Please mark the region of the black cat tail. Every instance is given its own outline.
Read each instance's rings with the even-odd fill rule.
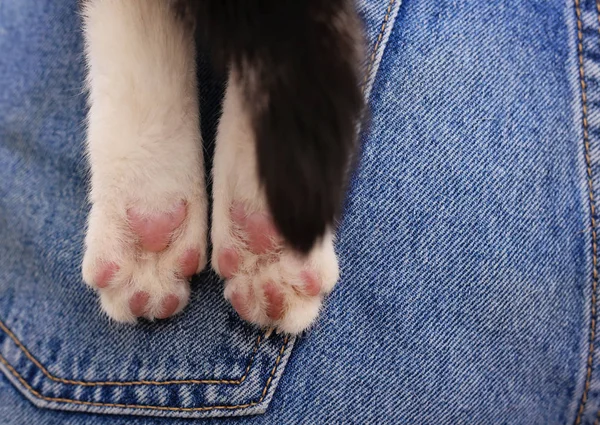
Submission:
[[[357,129],[363,110],[363,100],[360,84],[363,44],[362,27],[353,0],[197,0],[197,28],[201,37],[217,59],[230,65],[239,79],[246,103],[252,115],[252,123],[255,132],[259,174],[275,224],[289,244],[299,251],[306,252],[333,226],[341,211],[352,161],[357,149]]]

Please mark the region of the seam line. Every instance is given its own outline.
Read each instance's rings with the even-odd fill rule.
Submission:
[[[582,116],[584,151],[586,166],[591,228],[592,240],[592,260],[593,264],[592,275],[591,318],[589,332],[589,345],[586,366],[586,376],[584,388],[577,415],[575,419],[575,425],[581,424],[583,414],[588,400],[593,368],[594,343],[596,331],[596,325],[597,313],[596,309],[597,299],[596,295],[597,291],[598,278],[597,257],[597,241],[593,183],[590,150],[587,99],[587,88],[585,80],[583,33],[583,25],[582,21],[580,0],[574,0],[577,22],[578,54],[580,87],[581,87]],[[596,2],[598,8],[598,0]]]
[[[145,405],[133,404],[109,403],[83,401],[65,398],[49,397],[41,394],[30,386],[28,382],[10,365],[2,355],[0,355],[0,362],[4,364],[15,378],[23,385],[36,397],[49,402],[66,403],[80,405],[103,407],[111,407],[133,409],[143,409],[165,411],[190,412],[217,410],[231,410],[247,408],[260,404],[265,397],[287,346],[289,339],[287,336],[282,345],[273,367],[262,391],[259,399],[245,404],[235,405],[226,405],[206,406],[189,408],[166,406]]]
[[[367,83],[370,78],[370,74],[372,70],[378,51],[381,41],[385,32],[386,27],[388,23],[391,12],[396,0],[390,0],[388,5],[384,19],[381,25],[381,28],[377,39],[371,55],[369,59],[369,64],[365,72],[365,75],[363,81],[363,93],[364,95],[367,85]],[[375,76],[373,74],[373,79]]]
[[[98,386],[119,386],[156,385],[193,384],[225,384],[238,385],[243,383],[246,379],[253,364],[261,342],[263,335],[259,335],[256,340],[253,351],[245,369],[244,375],[237,379],[198,379],[176,380],[161,381],[149,380],[127,381],[81,381],[57,377],[51,374],[27,349],[18,339],[10,329],[0,319],[0,329],[6,333],[29,360],[50,380],[64,384],[89,387]]]

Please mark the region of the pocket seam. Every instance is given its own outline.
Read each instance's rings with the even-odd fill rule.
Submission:
[[[4,364],[15,378],[25,386],[29,392],[38,398],[50,402],[67,403],[79,405],[84,405],[102,407],[111,407],[131,409],[141,409],[165,411],[192,412],[216,410],[231,410],[247,408],[260,404],[266,396],[271,382],[276,372],[289,341],[289,337],[286,336],[280,349],[274,365],[264,386],[259,399],[251,402],[239,405],[229,405],[207,406],[185,408],[183,407],[145,405],[131,404],[133,405],[114,403],[107,403],[83,401],[65,398],[48,397],[41,394],[30,386],[28,382],[12,367],[4,357],[0,353],[0,363]]]
[[[215,385],[219,384],[240,385],[245,381],[253,364],[261,342],[264,336],[264,334],[258,336],[255,343],[253,351],[245,369],[244,375],[237,379],[198,379],[176,380],[161,381],[151,380],[125,381],[81,381],[57,377],[51,374],[27,349],[0,318],[0,330],[4,331],[23,353],[46,377],[53,381],[68,385],[76,385],[88,387],[101,386],[129,386],[148,385],[157,386],[161,385],[206,384],[210,384]]]
[[[368,80],[372,78],[374,79],[376,75],[370,76],[373,67],[379,50],[379,46],[381,42],[393,8],[397,0],[389,0],[388,6],[381,27],[380,31],[373,49],[369,59],[369,63],[366,69],[362,85],[363,85],[363,94],[367,93],[366,92]]]

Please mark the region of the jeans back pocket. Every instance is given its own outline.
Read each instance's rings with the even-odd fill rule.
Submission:
[[[82,283],[80,266],[87,209],[86,196],[88,172],[84,160],[84,120],[86,108],[82,87],[84,79],[83,48],[76,2],[48,2],[40,9],[38,0],[6,1],[0,13],[3,34],[0,38],[0,56],[8,59],[0,62],[0,369],[22,394],[38,407],[64,410],[102,413],[186,417],[233,416],[262,413],[266,410],[284,370],[295,341],[294,337],[265,333],[243,322],[222,296],[222,284],[214,274],[206,272],[193,280],[191,302],[183,314],[169,320],[153,322],[142,321],[135,326],[115,324],[101,313],[96,295]],[[360,2],[369,40],[364,93],[368,96],[400,0],[373,0]],[[211,142],[219,113],[220,84],[209,79],[200,86],[203,131],[210,158]]]

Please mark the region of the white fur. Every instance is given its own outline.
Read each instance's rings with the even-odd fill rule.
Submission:
[[[88,79],[90,106],[88,121],[88,155],[92,173],[90,197],[92,208],[89,216],[83,271],[84,280],[92,286],[102,263],[114,262],[121,267],[108,288],[99,290],[103,310],[117,321],[136,321],[128,306],[129,298],[137,291],[146,291],[151,295],[149,317],[159,314],[161,298],[170,293],[176,293],[181,299],[178,312],[184,307],[189,297],[189,285],[177,275],[178,260],[188,248],[195,248],[205,258],[207,206],[203,173],[203,162],[199,127],[193,37],[188,28],[175,20],[166,0],[88,0],[84,7],[86,50],[89,69]],[[229,298],[235,290],[252,295],[255,307],[251,313],[251,321],[262,326],[274,326],[285,332],[296,333],[305,329],[317,318],[323,296],[307,297],[300,294],[293,288],[302,284],[300,274],[306,268],[313,270],[321,281],[323,294],[330,292],[338,278],[339,272],[330,231],[305,259],[285,248],[275,254],[255,255],[246,250],[242,242],[234,236],[230,213],[231,203],[240,202],[251,212],[266,211],[265,197],[257,178],[254,139],[249,123],[249,114],[243,107],[236,79],[232,74],[228,87],[218,134],[214,163],[213,266],[218,273],[217,255],[223,247],[235,247],[241,254],[241,266],[237,274],[226,283],[225,296]],[[168,248],[160,253],[144,252],[139,248],[127,222],[127,209],[135,207],[149,214],[170,211],[179,200],[187,201],[187,217]],[[266,316],[262,286],[269,281],[274,283],[286,297],[286,316],[273,324]],[[201,260],[198,271],[205,266]]]
[[[224,248],[235,247],[242,255],[240,269],[233,278],[226,282],[225,297],[229,299],[234,292],[240,292],[253,298],[254,309],[250,312],[252,322],[262,326],[273,326],[284,332],[297,333],[305,329],[315,321],[323,301],[321,296],[310,297],[299,295],[293,287],[302,285],[300,275],[303,269],[308,268],[316,272],[322,284],[323,293],[329,293],[339,278],[338,264],[333,245],[333,235],[329,231],[323,239],[309,254],[307,258],[302,258],[286,248],[275,254],[256,255],[245,249],[243,243],[235,236],[230,211],[232,203],[243,203],[249,213],[267,211],[267,206],[263,191],[258,182],[254,135],[250,127],[249,114],[244,108],[239,87],[236,81],[236,76],[232,74],[229,80],[217,136],[213,174],[214,203],[213,208],[213,222],[211,233],[213,248],[212,266],[218,274],[218,254]],[[286,297],[287,308],[284,318],[276,322],[270,321],[266,315],[266,308],[262,288],[267,281],[275,284]]]
[[[207,203],[205,190],[196,83],[193,34],[172,15],[168,2],[161,0],[89,0],[84,4],[85,43],[88,66],[89,109],[87,145],[91,174],[91,190],[89,196],[92,207],[89,215],[83,271],[84,280],[91,285],[101,264],[112,261],[121,267],[108,289],[99,290],[103,309],[116,321],[135,321],[127,305],[130,295],[142,289],[150,294],[150,318],[159,311],[161,298],[168,293],[176,293],[181,300],[178,310],[184,308],[189,296],[189,284],[176,275],[179,259],[188,248],[196,249],[202,254],[198,270],[203,269],[206,249]],[[134,206],[147,214],[169,211],[180,200],[187,202],[187,217],[168,248],[160,253],[139,252],[127,222],[126,211]]]

